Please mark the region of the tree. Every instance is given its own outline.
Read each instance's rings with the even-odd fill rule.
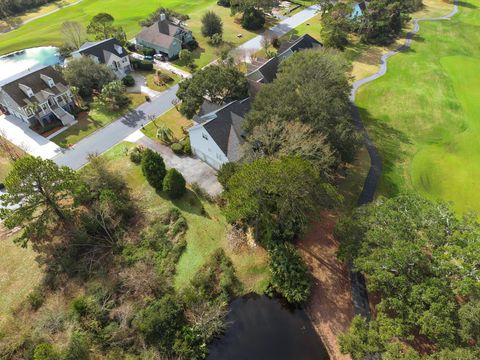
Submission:
[[[95,15],[92,19],[87,27],[87,33],[94,36],[96,40],[103,40],[107,39],[111,37],[116,37],[120,29],[113,26],[114,20],[113,16],[107,13],[100,13]],[[116,39],[120,41],[122,39]]]
[[[163,190],[169,197],[173,199],[177,199],[183,196],[186,191],[186,182],[184,178],[181,173],[173,168],[168,170],[163,180]]]
[[[221,19],[215,12],[211,11],[207,11],[202,17],[201,21],[202,23],[201,31],[203,36],[207,37],[211,37],[216,34],[223,34],[223,24]]]
[[[460,328],[459,333],[463,340],[467,342],[472,340],[476,342],[480,341],[480,301],[476,300],[465,303],[460,307],[459,312],[459,316]]]
[[[180,106],[180,112],[188,118],[192,118],[196,113],[202,104],[205,98],[216,104],[222,104],[248,97],[248,90],[247,81],[243,73],[233,66],[228,66],[223,65],[212,65],[205,68],[196,73],[190,78],[180,83],[177,96],[182,102]]]
[[[67,21],[62,24],[61,31],[65,39],[66,44],[74,49],[78,49],[82,45],[85,40],[85,29],[79,22],[73,21]]]
[[[284,242],[279,244],[273,244],[269,250],[269,262],[271,274],[271,278],[270,283],[273,289],[279,293],[291,304],[297,304],[305,302],[309,298],[312,283],[310,274],[308,269],[302,258],[295,248],[291,243]]]
[[[24,231],[22,235],[15,240],[25,247],[29,241],[36,243],[45,240],[44,236],[61,225],[67,225],[72,214],[72,205],[79,182],[76,172],[67,167],[58,167],[52,160],[43,160],[39,157],[25,156],[14,162],[13,168],[5,179],[5,185],[7,193],[1,196],[1,200],[5,205],[18,206],[17,208],[0,208],[0,216],[7,228],[12,229],[16,227],[22,227]]]
[[[113,81],[116,79],[115,75],[111,69],[106,65],[97,63],[88,57],[81,56],[83,57],[71,59],[63,69],[63,75],[69,85],[74,86],[78,89],[78,93],[83,97],[90,96],[94,90],[101,91],[104,85]]]
[[[316,132],[321,133],[325,136],[332,150],[340,155],[340,161],[353,161],[360,139],[351,117],[349,94],[351,89],[348,79],[349,66],[341,53],[330,49],[321,49],[319,50],[307,50],[296,53],[281,63],[276,80],[263,86],[254,99],[252,109],[246,116],[245,125],[247,132],[251,132],[255,126],[264,124],[270,121],[284,122],[299,121],[310,125]]]
[[[227,201],[225,213],[229,222],[244,222],[256,227],[257,238],[267,243],[274,239],[282,239],[291,240],[305,229],[311,214],[323,204],[325,204],[328,198],[326,194],[328,187],[321,182],[317,173],[309,162],[299,158],[285,157],[277,160],[260,159],[248,164],[244,164],[229,180],[224,194]]]
[[[264,12],[252,6],[245,9],[243,12],[241,20],[242,27],[246,29],[252,31],[259,30],[264,27],[265,21],[265,17]]]
[[[116,80],[107,84],[102,88],[101,92],[97,97],[96,101],[102,106],[106,108],[111,111],[117,111],[126,107],[130,105],[131,101],[129,97],[126,94],[126,89],[124,84],[120,80]]]
[[[349,330],[339,336],[339,343],[342,354],[350,354],[353,360],[364,360],[367,354],[379,353],[385,350],[384,344],[380,336],[378,325],[375,321],[370,321],[361,316],[357,315],[353,319]]]
[[[150,185],[158,191],[161,191],[163,187],[163,180],[166,174],[165,164],[162,157],[157,153],[149,149],[146,149],[143,154],[141,163],[142,171],[147,180]]]
[[[179,53],[179,59],[182,65],[187,66],[191,66],[193,63],[193,55],[191,51],[187,49],[181,49]]]
[[[280,158],[286,156],[297,156],[303,159],[311,161],[324,179],[331,179],[333,169],[337,162],[336,156],[331,149],[327,139],[322,133],[315,131],[311,125],[302,123],[298,121],[290,122],[270,121],[263,125],[256,126],[248,136],[243,148],[243,151],[247,160],[252,160],[263,157],[270,158]]]
[[[227,187],[228,182],[233,175],[241,168],[240,164],[236,162],[229,162],[222,165],[217,174],[217,178],[220,184],[226,189]]]
[[[328,11],[323,11],[321,21],[322,21],[321,36],[324,45],[328,47],[333,47],[342,50],[348,43],[348,34],[351,28],[349,17],[351,10],[351,5],[345,3],[339,2],[330,7]]]
[[[376,307],[377,320],[382,338],[387,342],[422,335],[439,349],[465,345],[458,338],[458,328],[464,340],[477,337],[478,325],[475,320],[478,316],[477,303],[467,301],[479,294],[479,285],[476,277],[480,275],[480,269],[470,266],[480,260],[480,225],[475,217],[459,218],[447,205],[430,202],[415,195],[406,194],[390,199],[381,198],[371,205],[358,208],[351,217],[341,218],[336,229],[336,236],[341,242],[339,254],[342,260],[353,262],[354,269],[365,274],[369,291],[377,293],[381,301]],[[461,308],[458,301],[461,297],[465,303]]]
[[[169,127],[165,126],[160,126],[159,128],[158,126],[156,133],[156,137],[160,139],[163,142],[167,144],[171,142],[173,138],[173,132]]]

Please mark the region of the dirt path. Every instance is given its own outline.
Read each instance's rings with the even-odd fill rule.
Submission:
[[[350,359],[349,356],[340,354],[337,337],[340,333],[346,331],[353,317],[353,311],[350,280],[347,266],[336,259],[336,254],[338,247],[338,242],[332,237],[337,217],[331,213],[323,212],[320,217],[322,221],[313,225],[309,233],[298,243],[298,247],[311,271],[314,278],[314,285],[310,302],[307,307],[307,311],[314,325],[329,353],[331,360],[343,360]]]

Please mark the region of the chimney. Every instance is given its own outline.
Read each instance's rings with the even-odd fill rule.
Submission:
[[[160,21],[162,22],[166,20],[166,16],[165,13],[161,13],[160,16]]]

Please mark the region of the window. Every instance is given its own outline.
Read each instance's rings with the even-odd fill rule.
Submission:
[[[208,140],[208,136],[204,133],[202,133],[202,138],[206,140]]]

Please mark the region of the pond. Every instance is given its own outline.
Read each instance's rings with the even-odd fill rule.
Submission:
[[[6,79],[14,76],[19,73],[48,65],[53,65],[61,63],[61,59],[59,53],[58,48],[54,47],[38,47],[23,50],[0,57],[0,82]]]
[[[311,359],[320,360],[325,360],[329,359],[326,349],[314,329],[306,313],[300,309],[291,310],[284,307],[279,300],[251,294],[240,298],[232,302],[227,320],[229,324],[225,335],[211,344],[208,360],[220,360],[227,359],[231,360],[262,359],[288,360],[295,359],[307,360]]]

